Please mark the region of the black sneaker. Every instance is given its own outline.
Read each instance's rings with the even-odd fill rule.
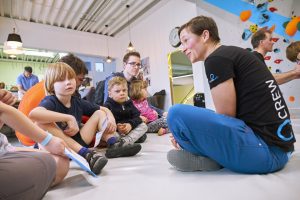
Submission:
[[[118,142],[111,146],[107,148],[105,156],[108,158],[126,157],[128,157],[136,155],[141,149],[141,145],[139,144],[129,144],[125,145],[125,141],[121,139],[120,142]]]
[[[147,134],[146,133],[138,139],[135,143],[141,143],[145,142],[145,141],[147,138]]]
[[[96,174],[96,175],[100,174],[101,171],[107,163],[108,161],[105,157],[99,154],[98,155],[96,151],[91,151],[86,154],[85,158],[89,164],[90,167],[92,172]]]

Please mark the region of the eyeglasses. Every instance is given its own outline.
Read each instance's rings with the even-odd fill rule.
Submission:
[[[141,63],[131,62],[130,63],[126,63],[128,64],[132,67],[136,67],[135,66],[139,68],[143,68],[142,67]]]
[[[82,82],[86,80],[86,78],[87,77],[77,76],[77,80]]]

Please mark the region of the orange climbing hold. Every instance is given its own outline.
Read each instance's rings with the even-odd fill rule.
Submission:
[[[244,11],[243,11],[240,13],[240,17],[241,21],[245,22],[246,21],[251,17],[251,10],[246,10]]]
[[[295,101],[295,97],[294,96],[290,96],[289,99],[290,102],[294,102]]]
[[[290,36],[294,36],[297,31],[297,26],[300,21],[300,17],[296,17],[292,19],[287,25],[285,30],[286,34]]]

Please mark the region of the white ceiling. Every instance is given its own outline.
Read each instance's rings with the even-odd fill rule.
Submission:
[[[45,24],[80,31],[106,35],[114,36],[121,32],[123,29],[128,28],[128,24],[130,24],[143,15],[147,13],[146,12],[162,0],[0,0],[0,16],[10,18],[36,23]]]
[[[114,37],[123,30],[130,28],[130,24],[142,16],[148,13],[150,9],[162,0],[0,0],[0,16],[2,17],[20,20],[29,22],[49,25],[79,31],[88,32],[96,34],[107,35]],[[47,63],[56,62],[59,58],[58,53],[57,52],[53,58],[39,56],[17,55],[13,59],[3,52],[3,46],[0,45],[0,60],[5,60],[7,61],[16,60]],[[26,49],[29,51],[44,51],[42,50]]]

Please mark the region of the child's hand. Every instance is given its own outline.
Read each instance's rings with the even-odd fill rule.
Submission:
[[[143,122],[147,124],[148,123],[148,119],[145,117],[141,115],[140,118],[141,118]]]
[[[126,122],[125,133],[126,134],[128,134],[132,129],[132,128],[131,124],[127,123]]]
[[[132,127],[129,123],[118,123],[117,125],[117,129],[119,133],[123,134],[127,134],[131,131]]]
[[[181,149],[181,148],[177,142],[172,134],[170,134],[170,140],[172,144],[175,148],[176,149],[178,150]]]
[[[8,105],[13,105],[16,101],[17,100],[15,96],[12,95],[12,93],[6,90],[0,89],[0,101]]]
[[[105,132],[107,132],[109,134],[114,133],[116,130],[116,123],[114,118],[108,118],[107,121],[108,119],[107,126]]]
[[[67,126],[65,130],[64,131],[65,134],[70,136],[74,136],[75,134],[79,132],[79,128],[76,120],[74,116],[70,116],[70,118],[67,122]]]
[[[119,123],[117,125],[117,132],[120,132],[118,133],[123,134],[124,128],[125,128],[125,124]]]

